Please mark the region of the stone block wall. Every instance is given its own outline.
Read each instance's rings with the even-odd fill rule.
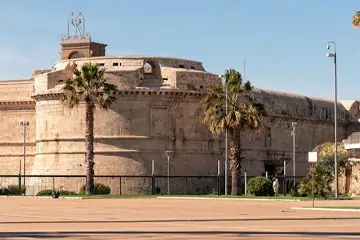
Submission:
[[[221,82],[218,76],[218,75],[210,73],[205,72],[193,71],[186,71],[177,69],[176,74],[176,87],[183,90],[200,90],[200,91],[204,89],[209,85],[213,85],[218,84]]]
[[[0,123],[1,121],[0,130],[1,134],[0,145],[0,174],[19,174],[20,170],[20,160],[21,162],[21,170],[23,174],[24,168],[23,169],[24,160],[23,162],[24,154],[24,147],[23,126],[19,125],[21,121],[28,121],[30,125],[26,127],[26,139],[25,137],[26,145],[25,151],[26,157],[26,173],[29,174],[32,168],[35,152],[35,133],[36,129],[35,118],[35,113],[34,106],[22,106],[24,107],[15,106],[3,108],[5,107],[0,105]]]
[[[151,161],[155,160],[157,175],[167,175],[167,160],[165,150],[174,150],[170,165],[172,175],[203,175],[216,174],[219,151],[220,147],[218,143],[208,142],[212,137],[205,126],[201,124],[199,118],[202,113],[199,108],[200,95],[194,96],[182,93],[163,92],[159,95],[157,91],[147,91],[131,90],[123,91],[118,100],[108,111],[97,109],[95,115],[95,125],[94,129],[95,139],[95,173],[99,175],[151,175]],[[38,100],[36,106],[37,131],[36,156],[32,174],[84,174],[86,169],[84,162],[84,150],[85,114],[83,105],[71,110],[61,105],[60,101],[55,99]],[[187,119],[194,119],[194,124],[188,124]],[[134,181],[130,187],[136,187]],[[33,181],[33,185],[40,184]],[[203,166],[212,166],[209,169]],[[140,179],[137,185],[141,185]],[[123,191],[127,191],[125,185]],[[165,189],[164,185],[159,187]]]
[[[139,87],[140,80],[140,76],[141,74],[139,70],[135,70],[133,71],[106,71],[105,76],[110,82],[117,85],[119,89],[135,89],[138,85]]]
[[[29,79],[30,80],[24,80],[4,81],[0,81],[0,101],[13,101],[30,100],[33,92],[34,83],[33,80]]]

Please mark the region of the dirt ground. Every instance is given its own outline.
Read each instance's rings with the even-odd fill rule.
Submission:
[[[290,207],[312,206],[311,201],[302,202],[274,201],[265,200],[259,201],[250,200],[190,199],[157,199],[153,198],[137,199],[46,199],[24,198],[0,198],[0,239],[134,239],[241,239],[360,239],[360,213],[294,210]],[[360,201],[317,201],[315,206],[360,206]]]

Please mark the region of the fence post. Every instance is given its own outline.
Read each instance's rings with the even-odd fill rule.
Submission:
[[[247,174],[248,173],[244,172],[244,177],[245,185],[244,183],[245,189],[245,197],[247,194]]]
[[[154,164],[155,164],[154,160],[152,160],[152,185],[151,183],[152,189],[152,195],[155,195],[155,170],[154,166],[155,168]]]
[[[218,171],[217,182],[218,196],[222,195],[221,194],[220,183],[220,160],[218,160]]]
[[[283,191],[284,197],[286,194],[286,162],[284,159],[284,172],[283,170],[284,174],[284,177],[283,175],[284,179],[284,184],[283,182],[284,186]]]
[[[121,195],[121,177],[119,177],[119,195]]]
[[[20,196],[22,194],[21,187],[21,173],[19,173],[18,177],[18,181]]]
[[[122,195],[122,178],[120,175],[119,180],[119,195]]]

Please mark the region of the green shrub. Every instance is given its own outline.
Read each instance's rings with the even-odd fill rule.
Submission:
[[[47,190],[42,190],[37,193],[36,196],[51,196],[53,191],[54,190],[45,189]]]
[[[110,187],[104,184],[100,183],[95,183],[94,186],[94,193],[92,194],[99,195],[106,195],[110,194],[111,190]],[[86,194],[86,187],[84,184],[81,188],[79,193],[82,194]]]
[[[20,192],[19,185],[9,185],[7,188],[7,194],[5,195],[20,195],[25,193],[25,188],[22,184],[21,189],[21,190]]]
[[[299,188],[299,193],[303,196],[312,196],[312,185],[314,188],[314,196],[327,197],[331,195],[332,194],[332,190],[331,185],[334,179],[334,177],[331,172],[333,170],[331,170],[326,167],[322,165],[316,165],[316,170],[313,176],[310,172],[307,177],[301,181]]]
[[[300,195],[300,193],[298,191],[298,185],[297,183],[294,187],[293,184],[290,188],[289,193],[292,197],[299,197]]]
[[[10,195],[8,194],[9,192],[7,188],[6,188],[0,188],[0,195]]]
[[[77,193],[72,191],[62,190],[60,190],[60,195],[77,195]]]
[[[272,186],[272,182],[268,179],[266,177],[262,177],[258,176],[258,177],[251,178],[248,182],[248,190],[250,194],[257,196],[273,196],[274,194]]]
[[[37,193],[36,196],[52,196],[53,190],[49,189],[45,189],[47,190],[42,190]],[[60,190],[60,196],[63,195],[77,195],[77,193],[70,191],[64,190]]]

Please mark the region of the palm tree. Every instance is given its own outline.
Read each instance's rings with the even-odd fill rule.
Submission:
[[[81,102],[85,103],[86,126],[85,137],[85,160],[87,167],[87,179],[86,190],[87,194],[92,194],[94,189],[94,111],[97,105],[102,109],[107,110],[110,105],[116,102],[116,95],[118,91],[117,86],[111,83],[108,83],[106,78],[104,76],[105,69],[100,69],[97,65],[93,65],[90,63],[86,63],[81,67],[81,71],[75,67],[73,77],[66,81],[64,88],[63,86],[64,93],[62,101],[65,105],[71,109]]]
[[[352,26],[355,28],[360,28],[360,11],[357,11],[355,15],[353,17],[352,22]]]
[[[226,81],[222,84],[209,86],[208,89],[211,91],[203,99],[205,113],[203,120],[209,127],[210,131],[215,134],[218,134],[227,129],[230,139],[230,167],[232,178],[232,182],[231,195],[238,195],[238,181],[241,170],[241,133],[247,130],[258,130],[262,125],[263,118],[266,114],[264,107],[261,103],[256,102],[253,96],[253,87],[249,81],[243,82],[240,73],[233,69],[225,71],[223,77]],[[227,100],[227,112],[224,105]],[[224,89],[227,89],[227,97],[226,97]]]

